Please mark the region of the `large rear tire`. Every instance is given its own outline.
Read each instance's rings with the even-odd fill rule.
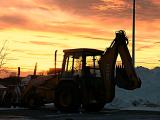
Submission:
[[[57,108],[59,110],[63,112],[75,112],[79,111],[80,105],[80,97],[79,92],[78,85],[77,85],[72,81],[62,81],[57,87],[56,91],[55,92],[55,105]]]

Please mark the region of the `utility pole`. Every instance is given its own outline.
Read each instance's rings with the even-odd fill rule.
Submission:
[[[57,58],[57,50],[55,50],[55,62],[54,60],[55,64],[55,73],[56,75],[56,70]]]
[[[36,76],[37,70],[37,63],[36,61],[34,71],[33,75]]]
[[[20,67],[18,67],[18,85],[21,85],[20,72]]]
[[[135,4],[136,6],[135,0],[133,0],[133,20],[132,33],[132,59],[133,65],[135,68]]]

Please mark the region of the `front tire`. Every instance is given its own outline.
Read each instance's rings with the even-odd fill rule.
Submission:
[[[27,95],[23,97],[22,102],[22,106],[32,109],[36,109],[41,107],[43,105],[41,99],[37,94],[32,91],[32,92],[27,94]]]

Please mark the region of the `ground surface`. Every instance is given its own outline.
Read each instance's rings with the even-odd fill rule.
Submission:
[[[37,110],[25,109],[0,109],[0,120],[160,120],[160,112],[151,111],[147,111],[125,110],[108,110],[106,109],[100,112],[94,113],[81,112],[79,113],[61,113],[56,110],[52,108],[42,108]]]

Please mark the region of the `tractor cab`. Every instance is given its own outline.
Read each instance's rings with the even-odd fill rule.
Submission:
[[[98,63],[99,59],[100,59],[103,52],[103,51],[95,49],[81,48],[77,49],[69,49],[62,51],[64,52],[64,56],[62,68],[62,80],[72,80],[78,77],[81,78],[92,77],[96,78],[97,77],[101,77],[100,71]]]
[[[56,90],[55,91],[55,105],[59,110],[64,111],[74,111],[78,110],[81,106],[82,104],[82,108],[89,111],[92,110],[96,109],[97,110],[101,109],[104,105],[104,101],[102,97],[104,96],[103,89],[103,85],[100,72],[99,63],[98,63],[103,53],[103,51],[94,49],[82,48],[78,48],[80,49],[70,49],[64,50],[64,57],[62,66],[62,70],[60,80]],[[97,107],[93,109],[94,108],[91,107],[96,105]]]

